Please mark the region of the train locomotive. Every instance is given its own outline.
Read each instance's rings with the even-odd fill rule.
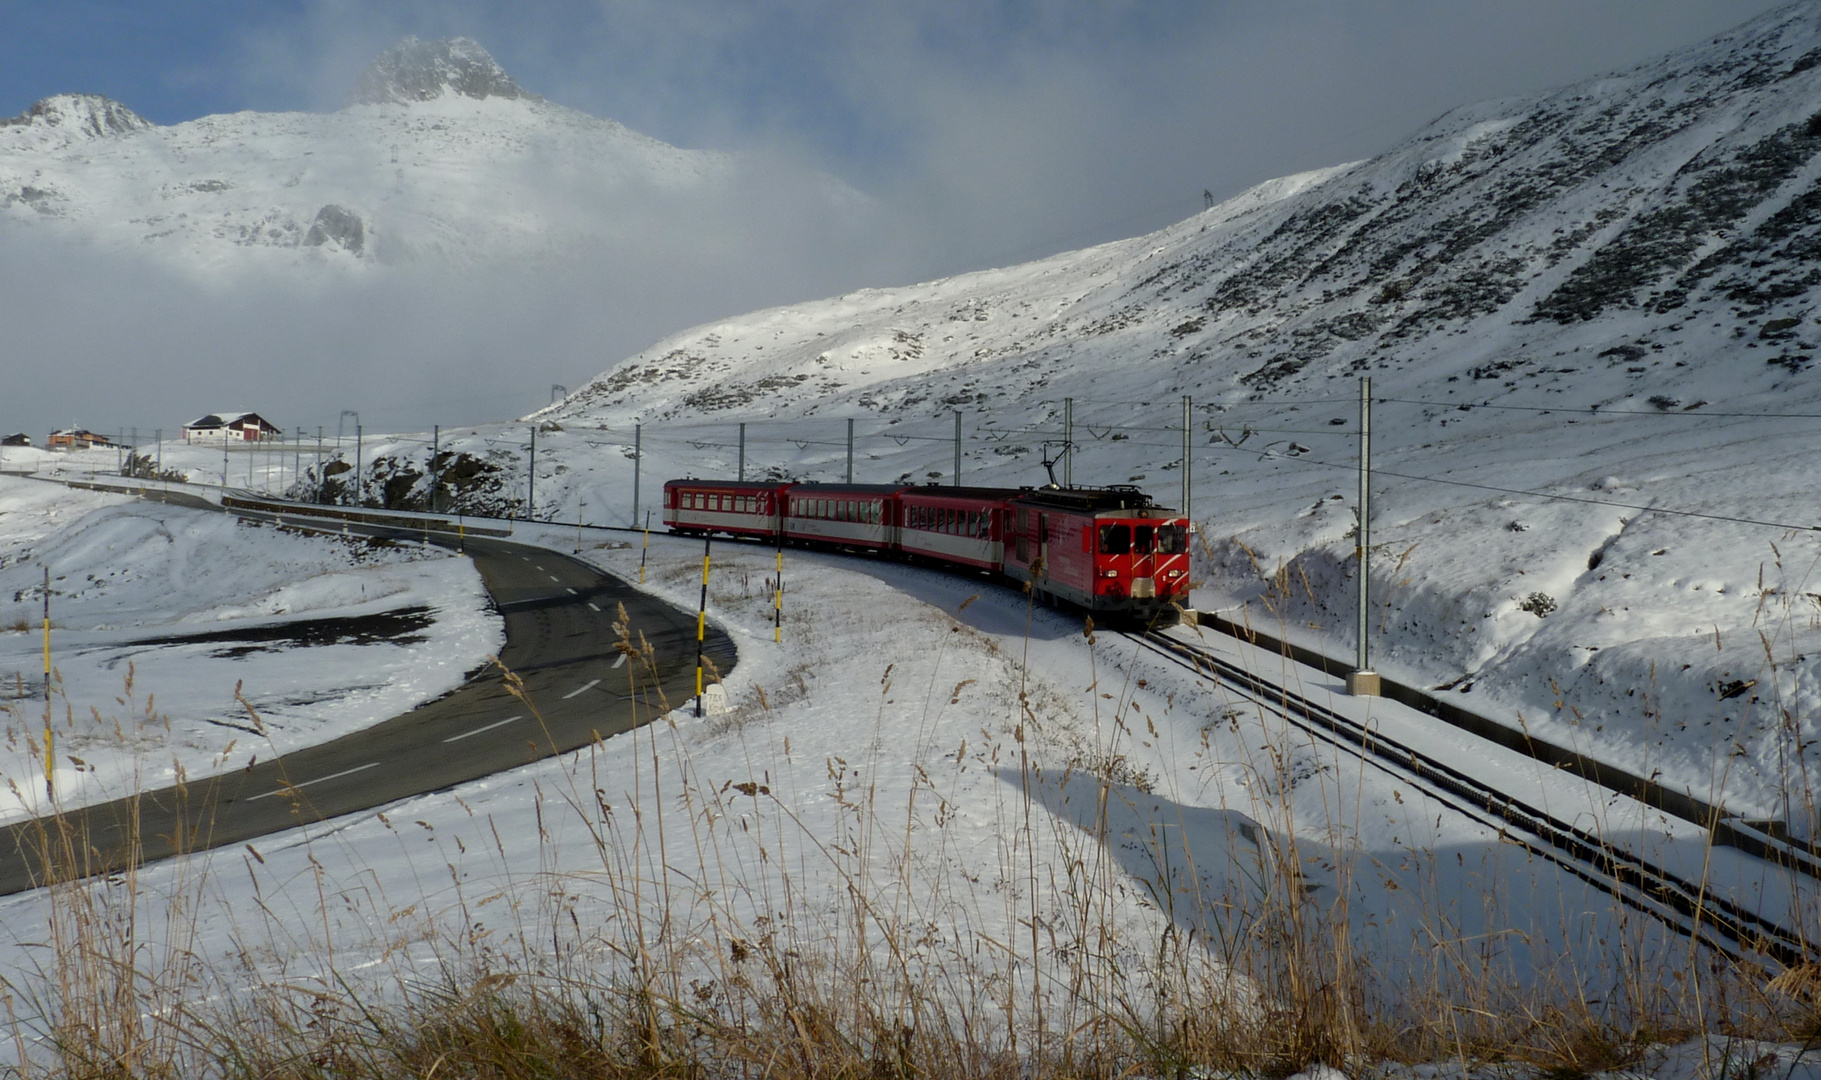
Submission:
[[[758,482],[679,479],[664,484],[663,523],[673,534],[703,536],[722,534],[766,542],[874,553],[1002,577],[1028,586],[1039,599],[1080,608],[1102,618],[1148,622],[1189,602],[1188,521],[1134,487],[1082,488],[1006,488]]]

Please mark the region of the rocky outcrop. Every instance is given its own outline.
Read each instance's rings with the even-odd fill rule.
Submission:
[[[0,119],[0,129],[11,127],[39,127],[76,137],[91,138],[104,138],[124,135],[156,126],[120,103],[101,95],[83,94],[61,94],[41,99],[19,116]]]
[[[328,247],[345,251],[358,256],[364,251],[366,233],[365,224],[360,215],[342,206],[330,204],[320,208],[302,243],[306,247]]]
[[[430,101],[451,93],[477,99],[493,98],[538,98],[522,90],[485,49],[471,39],[463,37],[425,41],[408,36],[382,54],[363,72],[344,106]]]

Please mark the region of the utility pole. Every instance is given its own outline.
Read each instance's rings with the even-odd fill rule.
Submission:
[[[429,512],[438,513],[438,496],[440,489],[440,425],[433,425],[433,446],[430,464],[432,482],[429,501]]]
[[[635,424],[633,495],[632,518],[635,526],[639,519],[640,495],[640,478],[642,459],[641,443],[642,435],[642,424]]]
[[[355,481],[355,507],[364,506],[364,475],[362,467],[363,457],[363,427],[357,423],[356,434],[357,442],[356,446]]]
[[[535,520],[535,467],[538,425],[534,421],[531,430],[528,471],[528,487],[526,517],[528,521]]]
[[[854,479],[854,420],[850,417],[846,423],[846,483],[852,484]]]
[[[738,465],[737,474],[738,480],[743,482],[745,478],[746,444],[746,422],[741,422],[738,426]]]
[[[952,486],[961,486],[962,458],[962,412],[957,409],[954,413],[954,460]]]
[[[1181,511],[1184,517],[1189,519],[1189,529],[1194,527],[1191,513],[1192,491],[1191,459],[1192,451],[1191,433],[1192,405],[1190,397],[1186,395],[1182,398],[1183,435],[1183,449]]]
[[[1370,435],[1371,381],[1369,375],[1360,378],[1359,423],[1358,525],[1356,554],[1358,562],[1356,670],[1347,676],[1347,691],[1354,696],[1377,696],[1380,692],[1380,676],[1371,669],[1369,650],[1370,481]]]
[[[1072,466],[1073,450],[1072,427],[1072,398],[1065,398],[1064,403],[1063,488],[1072,488]]]
[[[156,447],[155,451],[156,457],[156,471],[159,477],[163,479],[164,473],[162,466],[162,429],[157,429],[156,434]],[[168,480],[164,482],[166,490],[168,490]]]

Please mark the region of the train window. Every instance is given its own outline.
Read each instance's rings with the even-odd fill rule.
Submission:
[[[1156,548],[1158,554],[1181,554],[1187,550],[1186,528],[1180,525],[1158,526]]]
[[[1102,525],[1099,530],[1100,552],[1107,555],[1126,555],[1131,549],[1131,530],[1126,524]]]
[[[1138,554],[1149,554],[1153,552],[1155,528],[1149,525],[1134,526],[1134,548]]]

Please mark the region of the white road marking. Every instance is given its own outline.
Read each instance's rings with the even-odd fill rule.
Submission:
[[[488,724],[457,735],[446,738],[442,741],[446,743],[453,742],[497,728],[523,718],[522,715],[515,715],[505,719]]]
[[[560,584],[560,578],[554,575],[549,575],[551,581],[556,582]]]
[[[594,679],[564,696],[564,700],[571,699],[591,689],[600,683],[601,679]]]
[[[566,587],[567,592],[572,595],[580,595],[576,589],[570,587]]]
[[[535,565],[535,568],[542,572],[545,572],[545,568],[540,565]]]
[[[612,666],[612,668],[617,669],[621,667],[625,664],[628,655],[622,651]]]
[[[588,602],[587,606],[591,608],[595,612],[599,613],[601,610],[597,605],[592,602]]]
[[[378,761],[357,767],[292,785],[275,789],[249,798],[248,802],[271,796],[360,772],[378,766]]]

